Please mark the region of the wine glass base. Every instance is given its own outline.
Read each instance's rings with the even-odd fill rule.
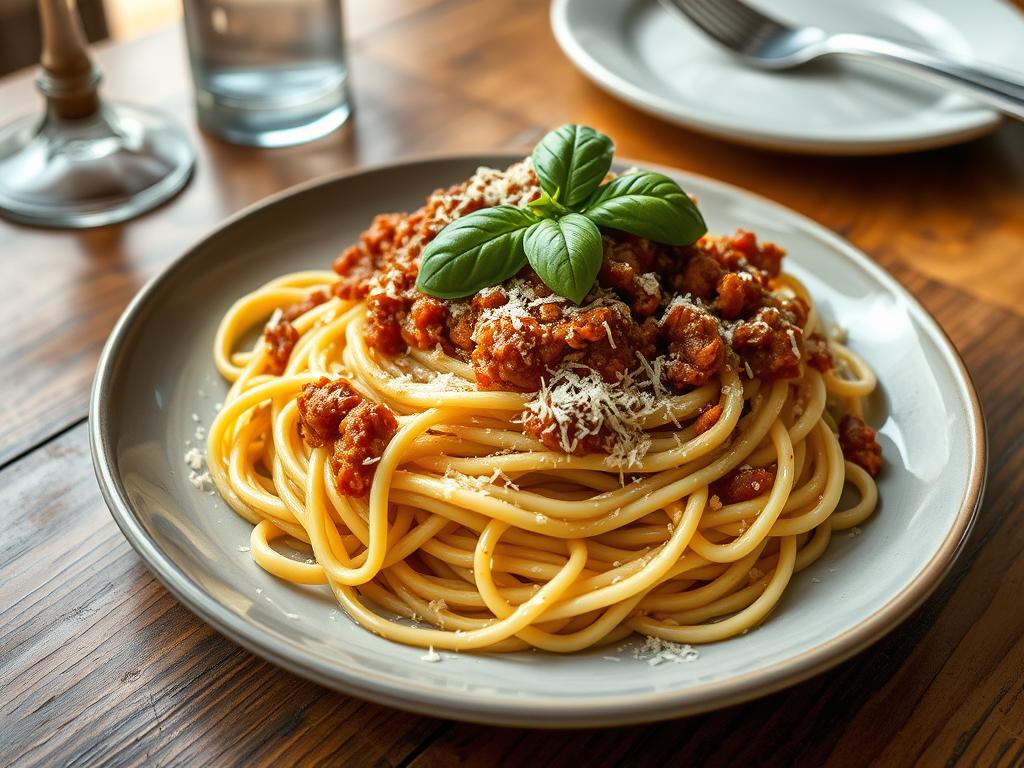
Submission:
[[[44,227],[69,228],[96,227],[128,220],[166,201],[182,189],[192,174],[196,155],[186,135],[171,119],[154,110],[121,105],[104,105],[94,116],[71,120],[49,113],[42,119],[28,116],[0,129],[0,215],[19,222]]]

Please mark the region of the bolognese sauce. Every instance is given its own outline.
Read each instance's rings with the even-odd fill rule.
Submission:
[[[580,305],[552,293],[528,266],[502,284],[463,299],[442,299],[419,292],[415,287],[422,250],[450,221],[482,208],[501,204],[523,206],[540,197],[538,181],[527,161],[503,171],[480,169],[469,181],[432,193],[423,207],[410,214],[377,215],[368,229],[334,261],[336,297],[366,300],[365,336],[369,346],[386,355],[438,348],[472,366],[479,389],[537,392],[555,368],[566,363],[582,365],[610,384],[620,380],[637,365],[638,356],[650,362],[660,358],[658,386],[678,394],[706,384],[726,368],[768,381],[799,378],[805,365],[824,371],[835,365],[827,343],[822,336],[803,337],[809,307],[798,297],[781,297],[773,290],[786,252],[742,229],[729,236],[707,236],[688,246],[668,246],[616,230],[602,231],[603,257],[596,284]],[[881,453],[871,434],[848,426],[843,451],[871,471]],[[361,425],[364,443],[375,447],[388,432],[394,418],[375,413]],[[551,423],[535,415],[524,418],[524,432],[555,448]],[[284,326],[267,335],[274,366],[290,352],[287,319]],[[338,484],[356,492],[362,486],[360,478],[373,473],[340,458],[333,462],[347,474]],[[770,486],[770,480],[760,476],[745,485],[745,474],[723,487],[724,499],[744,495],[738,487]],[[581,454],[601,449],[600,441],[591,436],[575,442],[572,453]],[[317,439],[317,418],[336,419],[308,412],[303,418],[304,434]],[[699,431],[711,428],[720,414],[711,409],[699,422]]]
[[[323,377],[318,381],[304,385],[297,401],[300,434],[311,447],[328,447],[329,459],[338,492],[346,496],[363,496],[369,491],[378,461],[397,429],[398,424],[394,414],[386,405],[365,401],[345,380]]]

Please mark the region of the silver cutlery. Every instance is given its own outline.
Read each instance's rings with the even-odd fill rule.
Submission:
[[[789,69],[823,57],[838,55],[850,56],[898,70],[936,84],[964,93],[1008,115],[1024,121],[1024,75],[1016,78],[1011,74],[957,60],[946,55],[885,38],[853,33],[828,33],[814,26],[791,26],[770,17],[739,0],[661,0],[662,5],[681,13],[706,34],[750,64],[768,70]]]

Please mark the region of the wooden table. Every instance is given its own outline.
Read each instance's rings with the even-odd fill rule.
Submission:
[[[198,170],[187,191],[163,208],[128,224],[79,233],[41,231],[0,223],[0,467],[0,765],[170,764],[207,765],[314,763],[411,766],[551,764],[612,765],[631,758],[649,763],[758,765],[770,758],[787,765],[1024,765],[1024,398],[1024,125],[1013,124],[965,146],[893,158],[802,158],[745,149],[702,137],[643,116],[598,91],[569,65],[552,40],[544,1],[391,0],[349,3],[356,116],[343,130],[312,145],[270,152],[237,148],[196,132],[182,36],[177,28],[98,52],[108,96],[163,106],[188,126],[199,148]],[[547,128],[572,119],[613,135],[622,154],[712,175],[780,201],[840,232],[886,267],[934,313],[967,360],[988,418],[991,462],[985,504],[972,537],[954,570],[927,604],[885,640],[831,672],[762,700],[688,720],[616,730],[536,732],[475,726],[415,716],[343,696],[299,679],[242,650],[195,618],[156,582],[116,528],[98,492],[89,460],[85,420],[87,395],[98,352],[119,313],[142,283],[226,215],[279,189],[327,172],[424,152],[530,146]],[[0,82],[1,118],[39,108],[29,71]]]

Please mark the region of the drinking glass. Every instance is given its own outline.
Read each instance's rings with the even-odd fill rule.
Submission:
[[[345,122],[350,112],[347,83],[341,0],[184,0],[185,22],[199,123],[205,129],[233,143],[264,147],[279,147],[310,141],[332,132]]]
[[[99,73],[89,56],[74,0],[39,0],[43,37],[43,48],[37,86],[46,100],[45,115],[22,117],[0,129],[0,214],[13,220],[38,226],[80,228],[110,224],[131,218],[161,203],[177,193],[189,179],[196,157],[185,134],[167,115],[145,107],[103,103],[98,96]]]

